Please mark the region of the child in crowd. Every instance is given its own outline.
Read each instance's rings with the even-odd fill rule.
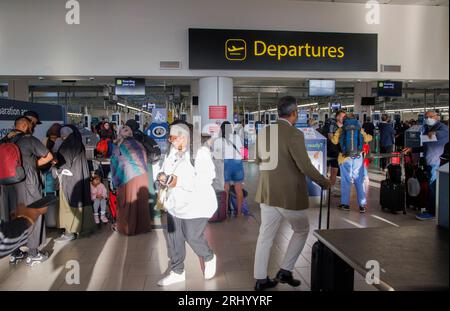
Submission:
[[[91,180],[91,197],[93,202],[94,214],[94,219],[96,224],[99,224],[101,219],[101,223],[108,223],[108,219],[106,216],[106,205],[107,191],[105,186],[101,183],[100,176],[96,174],[94,174]],[[100,207],[100,218],[98,211]]]

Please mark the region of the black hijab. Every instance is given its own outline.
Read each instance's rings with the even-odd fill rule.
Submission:
[[[81,134],[76,126],[70,125],[64,125],[63,127],[69,127],[73,132],[64,140],[59,149],[57,158],[59,162],[57,166],[59,170],[66,169],[70,170],[73,176],[63,176],[63,182],[62,186],[65,196],[71,207],[75,208],[87,206],[91,204],[90,190],[89,171],[88,164]]]

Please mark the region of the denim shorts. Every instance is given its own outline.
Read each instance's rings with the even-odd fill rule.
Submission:
[[[225,159],[224,162],[224,177],[225,183],[233,182],[238,183],[240,183],[244,181],[244,172],[243,161],[241,160],[229,159]]]

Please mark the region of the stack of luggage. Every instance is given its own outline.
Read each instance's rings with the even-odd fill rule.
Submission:
[[[407,185],[406,198],[406,206],[420,210],[426,208],[428,203],[429,195],[429,174],[423,166],[415,164],[411,156],[410,157],[405,158],[405,180]]]

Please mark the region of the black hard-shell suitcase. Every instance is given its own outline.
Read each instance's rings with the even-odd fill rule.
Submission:
[[[397,164],[389,164],[387,168],[388,172],[388,176],[387,176],[392,182],[396,184],[400,184],[402,181],[402,172],[401,165]]]
[[[327,247],[321,242],[317,241],[312,247],[311,268],[311,291],[353,291],[354,281],[354,270],[343,261],[340,257],[336,255]],[[328,195],[327,218],[327,224],[326,228],[329,229],[330,213],[330,202],[331,196],[329,191]],[[322,213],[323,191],[322,191],[320,200],[319,223],[319,230],[321,229]]]
[[[406,211],[405,196],[406,195],[405,188],[405,183],[394,183],[390,180],[385,180],[381,182],[380,193],[380,205],[383,210],[386,209],[393,213],[401,211],[406,215]]]

